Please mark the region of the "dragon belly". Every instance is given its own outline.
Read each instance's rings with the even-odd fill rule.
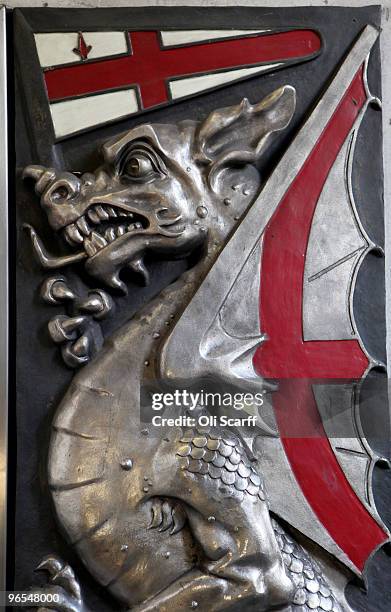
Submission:
[[[155,304],[148,312],[127,324],[107,343],[98,357],[75,377],[54,419],[49,458],[49,482],[57,516],[67,539],[76,550],[91,574],[119,599],[128,605],[134,605],[160,591],[192,566],[186,531],[171,535],[148,529],[151,518],[151,499],[158,480],[152,472],[151,461],[160,442],[160,437],[145,434],[139,415],[139,392],[144,363],[156,344],[156,331],[163,327],[172,310],[172,304],[167,301]]]

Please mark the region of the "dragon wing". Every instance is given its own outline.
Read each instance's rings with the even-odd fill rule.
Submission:
[[[213,375],[237,381],[245,386],[262,384],[262,376],[279,379],[279,390],[273,394],[273,415],[278,433],[261,414],[258,422],[264,434],[255,439],[253,449],[259,461],[269,493],[271,510],[346,564],[350,569],[360,574],[369,555],[389,537],[368,496],[368,478],[374,458],[360,431],[355,405],[356,389],[345,385],[342,400],[352,406],[345,441],[333,439],[321,417],[328,402],[324,387],[312,385],[314,378],[361,378],[373,363],[360,344],[352,313],[352,290],[359,263],[373,246],[359,222],[351,190],[351,165],[358,126],[371,98],[366,85],[366,61],[379,32],[368,25],[356,41],[327,90],[285,153],[261,192],[224,248],[164,344],[161,355],[162,375],[171,371],[180,379]],[[303,438],[291,434],[292,420],[310,428]],[[330,225],[337,222],[339,240],[330,241]],[[341,402],[341,388],[337,386],[336,399]]]

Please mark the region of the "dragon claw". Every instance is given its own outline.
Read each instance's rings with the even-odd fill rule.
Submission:
[[[62,561],[57,557],[49,555],[43,559],[38,565],[35,569],[35,571],[46,571],[52,576],[57,573],[62,569],[63,565]]]
[[[32,594],[40,595],[39,603],[32,607],[38,608],[38,612],[46,612],[49,610],[56,610],[59,612],[87,612],[82,599],[80,585],[71,566],[63,561],[55,555],[48,555],[36,567],[35,571],[44,571],[48,573],[48,586],[43,588],[35,588],[31,590]],[[53,596],[50,602],[44,602],[44,596],[49,594]]]

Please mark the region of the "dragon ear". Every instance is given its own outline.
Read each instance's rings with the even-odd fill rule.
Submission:
[[[296,102],[296,92],[292,86],[286,85],[273,92],[257,104],[252,106],[245,97],[238,105],[214,111],[200,125],[197,131],[196,140],[197,161],[208,165],[208,178],[210,186],[215,190],[217,177],[221,171],[229,167],[255,163],[264,152],[276,133],[288,126],[294,113]]]

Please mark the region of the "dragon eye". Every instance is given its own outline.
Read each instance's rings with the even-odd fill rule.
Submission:
[[[146,177],[155,171],[154,167],[151,161],[148,156],[141,153],[131,153],[125,163],[123,169],[123,174],[124,174],[131,178],[144,178]]]

